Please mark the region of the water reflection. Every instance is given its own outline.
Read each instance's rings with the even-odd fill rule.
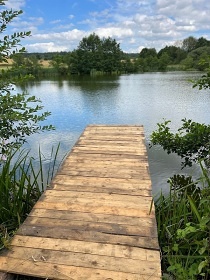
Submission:
[[[199,76],[201,73],[179,73],[151,73],[131,75],[91,77],[72,77],[67,80],[44,80],[30,83],[27,87],[29,93],[36,96],[42,100],[45,109],[52,112],[46,123],[56,125],[56,131],[35,135],[29,138],[29,145],[32,149],[32,153],[37,153],[37,147],[41,144],[42,149],[44,154],[50,154],[51,146],[61,142],[61,154],[63,155],[70,150],[84,129],[89,124],[140,124],[144,126],[146,136],[147,146],[151,134],[157,127],[157,122],[161,122],[164,118],[172,120],[172,126],[175,131],[181,124],[181,119],[185,117],[203,123],[209,123],[210,117],[210,112],[209,108],[210,100],[210,96],[208,92],[200,92],[196,89],[193,89],[189,80]],[[173,174],[180,171],[180,159],[174,155],[169,156],[159,148],[154,148],[148,151],[151,175],[153,181],[154,193],[161,188],[165,190],[167,178]],[[191,172],[191,170],[183,170],[182,173]]]

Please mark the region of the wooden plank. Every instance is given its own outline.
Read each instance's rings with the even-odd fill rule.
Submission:
[[[107,244],[92,242],[88,242],[73,240],[45,238],[30,236],[26,236],[16,235],[13,239],[11,243],[11,248],[15,247],[23,247],[50,250],[68,252],[74,252],[88,254],[98,255],[103,256],[103,255],[113,257],[123,258],[128,259],[154,261],[159,257],[159,252],[156,250],[151,250],[123,245]]]
[[[89,135],[90,134],[98,134],[102,135],[104,134],[108,134],[112,136],[114,135],[119,136],[123,135],[134,136],[143,136],[143,132],[141,131],[132,130],[128,131],[121,129],[122,130],[118,129],[111,130],[109,129],[88,129],[90,130],[86,130],[83,134],[85,136]]]
[[[135,217],[117,216],[111,215],[98,214],[78,212],[61,211],[57,210],[43,209],[38,209],[33,209],[29,215],[28,217],[50,218],[56,219],[59,220],[80,221],[91,222],[98,222],[116,224],[120,224],[136,226],[149,227],[154,227],[155,223],[155,219],[151,216],[147,217],[143,217],[139,218]]]
[[[101,161],[95,162],[94,161],[90,162],[90,161],[82,163],[78,162],[77,161],[73,162],[67,160],[62,166],[63,167],[59,169],[62,170],[62,169],[77,170],[81,171],[94,170],[103,170],[110,171],[110,173],[113,169],[116,172],[123,173],[121,172],[132,173],[140,173],[145,172],[149,173],[148,170],[148,166],[146,165],[139,165],[135,164],[126,166],[126,164],[125,163],[121,164],[117,164],[114,162],[113,162],[109,164],[108,163],[103,165],[103,164]]]
[[[147,153],[139,155],[135,154],[131,154],[115,153],[106,153],[98,151],[94,152],[95,151],[90,152],[86,151],[72,151],[70,155],[74,157],[80,157],[82,156],[84,158],[95,159],[93,160],[108,158],[112,160],[128,159],[132,160],[135,159],[143,160],[145,161],[147,159],[146,154]]]
[[[130,128],[131,129],[137,130],[144,131],[144,129],[143,125],[133,125],[119,124],[115,125],[115,124],[108,125],[102,124],[89,124],[86,128],[86,130],[92,129],[92,128],[96,129],[101,128],[101,129],[105,128],[107,129],[111,129],[111,130],[115,128],[120,129],[128,129],[130,132]]]
[[[78,146],[80,145],[76,146],[71,150],[74,152],[80,152],[85,151],[91,153],[89,152],[99,153],[114,154],[112,153],[121,154],[131,154],[140,155],[144,155],[146,151],[145,149],[137,148],[139,147],[131,148],[126,147],[122,146],[121,147],[101,146],[102,147],[94,146]]]
[[[75,198],[78,203],[80,199],[91,200],[91,202],[98,201],[102,202],[104,201],[108,203],[112,201],[115,203],[115,202],[126,203],[126,206],[133,205],[137,205],[137,207],[144,204],[149,205],[152,203],[152,197],[134,196],[123,195],[115,194],[110,194],[102,193],[104,194],[98,193],[90,193],[85,191],[81,192],[71,191],[65,190],[67,191],[63,191],[52,189],[50,189],[45,191],[40,200],[41,201],[58,201],[62,200],[64,203],[70,199],[73,203]]]
[[[115,215],[135,217],[148,217],[150,214],[150,206],[146,205],[144,205],[141,207],[136,207],[132,206],[126,208],[121,205],[103,205],[99,202],[93,203],[90,201],[87,202],[83,201],[72,203],[71,200],[70,200],[65,203],[61,202],[50,201],[52,202],[46,201],[38,201],[34,207],[35,208],[42,208],[56,210],[62,210],[87,212],[91,212],[95,214],[106,214]],[[154,214],[154,210],[153,210],[151,214]]]
[[[119,132],[118,131],[126,133],[126,132],[130,134],[130,132],[139,132],[143,133],[144,131],[143,127],[139,127],[125,126],[87,126],[86,130],[85,131],[85,132],[94,131],[99,131],[101,132],[108,131],[108,133],[115,131]]]
[[[122,146],[131,147],[133,148],[137,146],[141,147],[142,149],[146,149],[145,148],[142,144],[142,140],[136,141],[133,143],[132,141],[132,144],[130,143],[131,139],[130,139],[126,141],[124,139],[122,140],[108,141],[104,139],[96,139],[92,140],[92,139],[81,138],[77,143],[77,145],[81,145],[82,146],[87,145],[91,145],[106,146],[111,145],[112,147],[117,146]]]
[[[146,236],[157,237],[157,233],[154,227],[149,227],[128,225],[122,224],[108,223],[84,221],[76,221],[64,219],[58,220],[51,218],[29,217],[25,220],[25,225],[32,226],[54,227],[56,231],[61,231],[64,229],[62,228],[77,230],[94,231],[107,233],[112,234],[124,235],[141,236]]]
[[[141,137],[133,135],[132,136],[123,134],[121,135],[111,135],[103,134],[97,133],[99,134],[89,134],[87,138],[87,136],[83,135],[79,138],[82,140],[84,139],[88,139],[94,141],[94,140],[109,141],[113,143],[113,144],[118,141],[123,141],[135,143],[142,143],[145,141],[142,139],[142,135]]]
[[[127,163],[135,161],[144,162],[142,163],[148,164],[148,160],[146,156],[146,152],[145,155],[139,156],[135,155],[113,154],[106,154],[100,153],[102,154],[96,153],[89,154],[91,153],[83,153],[85,152],[79,153],[73,153],[73,152],[65,159],[76,160],[83,160],[96,161],[101,161],[103,160],[113,162]]]
[[[149,174],[148,174],[147,170],[146,170],[140,174],[134,170],[128,170],[124,172],[119,169],[115,171],[116,170],[102,170],[104,169],[98,170],[93,169],[89,170],[73,170],[65,168],[61,168],[58,172],[58,174],[60,174],[72,176],[94,177],[107,178],[112,178],[131,179],[138,179],[149,180],[150,178]]]
[[[121,169],[123,170],[117,169],[101,169],[103,168],[96,169],[98,168],[86,169],[81,168],[75,169],[69,169],[64,167],[60,169],[59,174],[64,174],[72,176],[79,176],[88,177],[92,176],[96,177],[115,178],[126,178],[124,179],[141,178],[146,179],[150,178],[148,173],[147,170],[144,170],[144,172],[139,172],[136,170],[127,170]]]
[[[151,198],[151,190],[147,189],[136,189],[131,186],[128,185],[128,187],[124,186],[117,185],[113,187],[112,185],[107,185],[100,188],[97,186],[89,186],[77,184],[71,183],[69,185],[67,181],[65,184],[59,183],[61,184],[56,184],[52,183],[51,186],[52,187],[47,189],[51,189],[63,191],[69,191],[67,190],[73,191],[82,192],[85,190],[86,192],[97,193],[105,193],[112,194],[141,196],[147,197],[150,196]]]
[[[48,263],[59,265],[64,265],[95,269],[95,268],[108,271],[122,272],[126,273],[148,275],[148,276],[158,272],[159,265],[156,261],[138,260],[131,259],[118,257],[94,255],[90,254],[73,252],[70,254],[67,252],[50,250],[31,248],[24,247],[24,249],[21,247],[16,247],[11,249],[11,254],[12,258],[24,260],[26,261],[31,259],[32,260],[40,261],[44,260],[45,265],[48,266]]]
[[[135,179],[121,178],[109,178],[103,177],[105,178],[90,176],[92,177],[77,176],[73,176],[63,175],[58,173],[55,178],[54,178],[52,183],[67,184],[76,184],[74,185],[82,184],[88,187],[92,185],[100,187],[106,187],[109,185],[111,186],[118,185],[126,187],[136,187],[136,189],[147,189],[151,190],[151,181],[148,177],[148,179],[142,179],[144,180],[133,178]]]
[[[98,194],[87,193],[87,197],[80,195],[81,194],[86,194],[84,193],[73,192],[75,196],[64,197],[59,195],[57,196],[48,195],[44,195],[40,198],[39,202],[47,202],[56,204],[57,203],[62,203],[67,205],[72,204],[77,204],[75,203],[87,205],[91,204],[97,206],[97,205],[101,205],[109,207],[126,207],[124,206],[125,204],[127,209],[128,208],[139,209],[141,204],[141,209],[150,209],[151,207],[151,198],[149,197],[143,198],[145,197],[129,196],[123,195],[121,196],[113,194],[104,194],[96,193]],[[57,193],[57,191],[53,191],[51,192]],[[103,199],[103,195],[105,196]],[[149,212],[148,210],[148,214],[149,216]],[[115,199],[116,196],[116,201]]]
[[[52,263],[47,264],[43,260],[35,262],[33,259],[28,260],[24,260],[4,257],[0,257],[0,266],[2,270],[9,270],[14,273],[20,273],[24,272],[26,275],[26,271],[28,272],[27,275],[32,275],[30,276],[38,275],[43,278],[67,280],[72,279],[82,280],[86,279],[93,280],[99,280],[110,279],[111,275],[111,279],[130,280],[144,280],[142,272],[140,275],[127,273],[104,270],[80,267],[65,265],[61,265]],[[151,275],[154,278],[149,278],[153,280],[157,280],[161,278],[156,277],[156,279]],[[157,272],[155,271],[154,275],[156,275]]]
[[[128,161],[122,160],[121,161],[115,160],[102,160],[99,158],[98,160],[94,159],[85,159],[82,157],[74,157],[73,156],[66,158],[66,159],[62,166],[75,166],[73,165],[82,166],[96,166],[96,164],[99,168],[101,166],[106,168],[108,166],[116,167],[120,167],[135,168],[143,167],[147,168],[148,166],[148,165],[147,161],[143,162],[139,162],[139,160],[133,160]]]
[[[55,227],[29,226],[24,224],[18,229],[18,235],[30,236],[43,237],[60,239],[75,240],[83,241],[88,242],[92,242],[110,244],[122,245],[135,247],[155,250],[159,250],[158,242],[156,237],[140,236],[132,236],[120,235],[102,232],[94,231],[83,230],[64,228],[60,231],[55,230]]]
[[[35,248],[42,249],[59,251],[68,252],[78,252],[86,254],[102,255],[121,258],[126,258],[140,260],[155,261],[159,256],[159,252],[155,250],[151,250],[133,247],[120,245],[115,245],[99,243],[78,241],[72,240],[59,239],[32,237],[16,235],[13,239],[11,244],[11,248],[14,248],[15,246],[20,247]]]

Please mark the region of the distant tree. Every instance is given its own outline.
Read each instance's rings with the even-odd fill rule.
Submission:
[[[129,58],[131,57],[126,55],[121,62],[121,68],[122,72],[127,73],[135,73],[139,71],[140,70],[139,67],[139,63],[138,59],[131,59]]]
[[[68,68],[65,60],[65,56],[59,55],[61,54],[57,54],[53,56],[51,61],[50,62],[50,63],[55,70],[56,70],[58,74],[63,75],[67,75],[68,71]]]
[[[165,71],[170,61],[170,57],[169,56],[166,52],[162,54],[159,59],[159,70],[164,71]]]
[[[159,61],[157,56],[157,52],[155,48],[143,48],[140,53],[138,58],[139,66],[140,71],[146,72],[151,71],[158,71],[159,69]]]
[[[201,37],[197,40],[196,47],[197,48],[208,46],[206,47],[210,46],[210,41],[204,38],[205,37]]]
[[[119,70],[121,65],[122,54],[123,54],[120,48],[120,44],[116,42],[116,40],[109,37],[108,38],[104,38],[102,41],[101,48],[102,46],[102,68],[103,72],[109,73]]]
[[[138,67],[138,71],[143,72],[147,71],[147,69],[146,60],[143,58],[139,57],[136,61],[136,63]]]
[[[149,56],[155,57],[157,56],[157,52],[155,48],[143,48],[140,53],[139,56],[141,58],[147,58]]]
[[[72,51],[70,54],[69,52],[66,58],[66,62],[68,67],[68,73],[73,74],[79,74],[78,61],[79,60],[78,57],[77,50]]]
[[[12,67],[13,72],[18,76],[29,75],[31,75],[35,77],[38,77],[40,73],[41,68],[41,64],[40,64],[38,59],[36,55],[32,54],[29,56],[25,56],[25,54],[21,53],[15,53],[17,54],[13,54],[11,57],[13,60],[13,69]]]
[[[194,62],[192,57],[188,56],[188,57],[183,60],[182,60],[181,64],[184,66],[184,70],[188,70],[193,69],[194,66]]]
[[[182,63],[185,67],[185,69],[194,69],[202,71],[206,70],[206,69],[208,66],[207,62],[209,57],[210,57],[210,47],[206,46],[204,46],[196,49],[188,53],[187,57],[186,59],[182,61]],[[202,61],[205,61],[205,63],[202,63]]]
[[[100,37],[94,33],[86,37],[84,37],[79,44],[78,48],[72,52],[69,62],[69,66],[73,72],[83,74],[89,74],[95,71],[101,71],[105,72],[110,73],[114,71],[120,70],[121,64],[122,52],[119,45],[116,40],[109,37],[107,38],[100,39]]]
[[[182,45],[182,49],[187,52],[191,52],[192,50],[196,49],[197,41],[197,39],[195,37],[191,36],[187,37],[189,38],[184,39]]]
[[[90,74],[92,70],[96,70],[96,71],[101,69],[101,58],[102,54],[101,41],[99,37],[99,36],[94,33],[86,37],[84,37],[80,42],[78,47],[76,51],[77,53],[77,59],[78,57],[77,64],[78,72],[82,74]]]
[[[180,63],[180,61],[184,59],[187,55],[186,51],[185,51],[179,47],[173,46],[167,46],[165,47],[158,52],[158,58],[160,58],[165,52],[168,56],[170,61],[168,62],[171,64],[175,64]]]

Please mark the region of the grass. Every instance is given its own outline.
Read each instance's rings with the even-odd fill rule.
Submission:
[[[1,199],[0,210],[0,250],[5,247],[9,247],[11,237],[12,237],[17,229],[27,216],[40,196],[49,184],[56,170],[56,163],[59,147],[59,145],[56,150],[52,149],[48,171],[46,173],[43,165],[43,156],[39,148],[38,159],[38,168],[37,165],[37,158],[36,160],[30,157],[29,151],[21,150],[23,151],[16,150],[10,152],[6,161],[1,163],[0,170],[0,195]]]
[[[181,175],[176,175],[169,180],[170,188],[169,196],[159,195],[155,202],[157,224],[158,226],[158,236],[162,254],[162,271],[170,275],[170,279],[185,280],[191,280],[200,279],[207,280],[210,276],[210,223],[210,211],[209,207],[210,203],[210,178],[207,170],[201,165],[202,174],[200,178],[197,182],[193,182],[192,178]]]

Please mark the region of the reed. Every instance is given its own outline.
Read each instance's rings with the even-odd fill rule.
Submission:
[[[209,279],[210,275],[210,219],[210,178],[207,170],[201,164],[201,176],[198,181],[194,182],[191,177],[186,177],[182,175],[176,175],[169,180],[170,188],[170,193],[166,196],[162,193],[155,199],[156,215],[158,230],[159,244],[160,244],[162,256],[162,270],[170,275],[171,279],[183,280],[196,279]]]
[[[38,154],[38,160],[31,157],[29,151],[24,150],[20,151],[19,150],[11,151],[7,156],[7,160],[1,163],[0,170],[0,245],[0,249],[9,246],[9,242],[10,238],[27,216],[40,196],[49,184],[56,170],[58,152],[59,150],[59,144],[56,149],[52,149],[47,172],[45,172],[43,164],[43,157],[40,148]]]

